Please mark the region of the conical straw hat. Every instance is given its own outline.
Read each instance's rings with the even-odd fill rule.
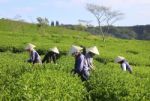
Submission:
[[[99,55],[99,52],[96,46],[94,46],[89,48],[88,47],[87,52],[91,52],[97,55]]]
[[[121,61],[125,60],[125,58],[121,56],[118,56],[115,60],[116,64],[117,63]]]
[[[78,46],[72,45],[72,46],[69,53],[72,54],[76,52],[80,52],[83,48],[82,48]]]
[[[52,47],[54,48],[50,48],[49,50],[58,54],[59,54],[59,51],[57,47]]]
[[[30,43],[25,47],[25,50],[32,49],[34,49],[36,46]]]

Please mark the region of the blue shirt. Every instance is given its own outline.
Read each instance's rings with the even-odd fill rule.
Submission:
[[[85,58],[83,54],[79,54],[76,58],[75,56],[75,71],[79,73],[83,72],[82,71],[87,69],[87,63]]]
[[[124,61],[123,62],[121,65],[122,70],[124,71],[129,70],[127,71],[132,72],[132,68],[126,60]]]
[[[41,63],[41,58],[38,53],[34,50],[32,52],[31,50],[30,59],[27,61],[32,63],[34,64],[37,63]]]

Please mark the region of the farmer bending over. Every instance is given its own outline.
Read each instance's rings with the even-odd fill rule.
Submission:
[[[36,46],[30,43],[26,46],[25,50],[29,52],[30,58],[26,61],[34,64],[37,63],[42,64],[41,59],[39,55],[36,51],[36,50],[33,49],[36,47]]]
[[[59,53],[59,49],[58,51],[57,47],[56,47],[49,49],[49,50],[44,57],[42,61],[42,63],[46,62],[47,63],[52,63],[52,61],[55,65],[56,63],[57,56]]]
[[[91,47],[86,50],[87,52],[85,56],[86,58],[89,69],[90,70],[94,69],[93,62],[93,58],[95,55],[99,55],[99,52],[96,46],[92,47]]]
[[[85,57],[81,52],[82,48],[78,46],[74,46],[74,44],[71,48],[70,53],[73,54],[71,55],[75,57],[75,61],[74,68],[73,70],[74,74],[78,74],[81,78],[82,81],[88,80],[89,75],[87,63]]]
[[[129,64],[124,57],[120,56],[118,56],[115,60],[115,62],[121,64],[121,67],[123,71],[124,71],[128,70],[131,74],[132,72],[132,68]]]

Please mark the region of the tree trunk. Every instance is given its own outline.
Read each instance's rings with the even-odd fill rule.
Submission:
[[[103,32],[103,30],[99,22],[99,31],[102,35],[102,39],[105,43],[105,36]]]
[[[105,38],[102,27],[101,26],[101,22],[99,18],[97,16],[98,25],[99,29],[99,33],[103,36],[102,37],[103,42],[105,42]]]

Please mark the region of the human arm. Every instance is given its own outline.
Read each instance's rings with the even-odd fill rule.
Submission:
[[[84,64],[84,56],[80,56],[78,59],[77,64],[77,71],[81,72],[83,70]]]
[[[46,60],[47,62],[49,58],[49,53],[46,53],[46,54],[43,59],[42,62],[43,64]]]
[[[27,62],[32,63],[33,62],[35,57],[33,52],[31,52],[30,55],[30,57],[27,61]]]
[[[56,54],[54,53],[52,57],[52,59],[55,65],[56,63]]]

